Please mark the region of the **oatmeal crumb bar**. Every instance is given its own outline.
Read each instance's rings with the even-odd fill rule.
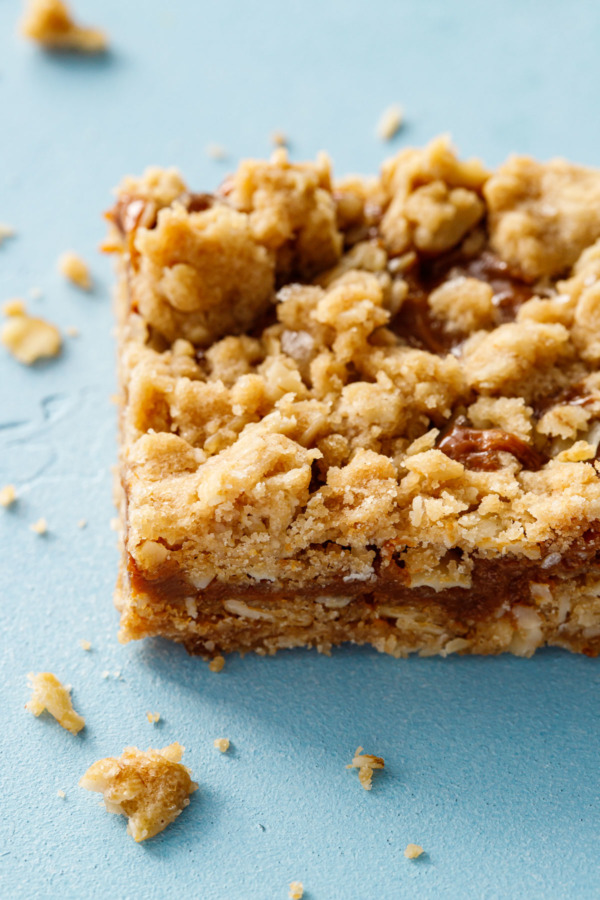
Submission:
[[[279,648],[312,645],[323,651],[340,642],[368,643],[391,655],[513,652],[527,656],[546,643],[593,655],[600,651],[600,476],[600,171],[558,160],[543,163],[516,155],[491,173],[477,160],[460,161],[444,136],[422,149],[405,149],[384,164],[379,176],[333,179],[329,158],[293,165],[282,147],[267,161],[246,161],[212,193],[192,193],[176,170],[148,169],[143,177],[124,179],[111,213],[107,248],[119,254],[121,275],[118,302],[121,397],[120,501],[123,554],[117,594],[123,641],[159,634],[183,642],[191,652],[214,657],[231,650],[273,653]]]

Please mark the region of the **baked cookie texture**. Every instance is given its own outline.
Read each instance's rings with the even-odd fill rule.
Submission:
[[[324,651],[341,642],[367,643],[391,655],[510,652],[525,656],[546,643],[593,655],[600,651],[600,367],[600,171],[558,160],[543,163],[515,155],[493,173],[476,160],[461,161],[444,136],[422,149],[406,149],[384,164],[379,177],[333,179],[329,158],[294,165],[282,148],[268,161],[246,161],[212,194],[193,194],[175,170],[150,169],[140,178],[126,178],[119,188],[106,247],[119,256],[118,328],[121,394],[119,495],[123,552],[117,595],[123,641],[161,634],[207,656],[234,650],[272,653],[279,648],[312,645]]]

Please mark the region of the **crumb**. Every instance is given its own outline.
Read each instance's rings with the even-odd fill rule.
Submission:
[[[137,843],[153,836],[165,829],[182,811],[189,803],[189,795],[199,787],[191,778],[191,771],[180,762],[184,749],[179,743],[174,743],[160,750],[150,749],[145,753],[134,747],[127,747],[119,758],[107,758],[99,760],[90,767],[78,783],[86,789],[103,793],[106,808],[109,812],[125,815],[128,819],[127,831]]]
[[[80,639],[80,644],[81,648],[85,651],[90,651],[92,647],[91,642],[88,640],[82,639],[81,641]]]
[[[60,273],[71,282],[84,290],[89,291],[92,287],[92,280],[88,266],[82,258],[73,251],[66,251],[59,257],[58,264],[58,268]]]
[[[26,314],[10,315],[10,317],[0,332],[0,340],[19,362],[29,365],[41,358],[54,356],[58,355],[61,349],[61,337],[57,328],[50,323],[40,318],[31,317]]]
[[[47,532],[47,524],[46,519],[42,517],[35,522],[30,525],[30,530],[34,532],[39,535],[45,535]]]
[[[104,670],[106,671],[103,671],[101,676],[103,679],[107,679],[110,677],[110,673],[108,670]]]
[[[224,668],[225,662],[224,657],[219,655],[210,660],[209,665],[209,670],[216,673],[220,672]]]
[[[225,148],[221,145],[212,143],[207,146],[206,151],[208,157],[214,160],[223,161],[227,159],[229,155]]]
[[[0,489],[0,506],[4,507],[8,507],[16,501],[17,497],[16,489],[13,484],[9,484]]]
[[[289,140],[287,136],[284,132],[279,130],[275,130],[271,135],[271,142],[277,147],[288,147],[289,143]]]
[[[85,519],[80,519],[77,524],[80,529],[84,529],[87,525],[87,520]]]
[[[43,296],[43,290],[39,287],[35,286],[29,290],[29,295],[30,299],[35,300],[40,300]]]
[[[13,227],[4,223],[0,223],[0,246],[4,240],[11,237],[15,236],[15,231]]]
[[[230,741],[226,738],[218,738],[214,740],[214,747],[222,753],[227,752],[230,746]]]
[[[33,692],[31,700],[26,704],[26,708],[37,717],[46,709],[58,722],[61,726],[75,735],[85,727],[85,720],[74,711],[70,696],[70,688],[63,685],[52,673],[47,672],[38,674],[30,673],[28,677]]]
[[[57,796],[62,799],[64,799],[66,798],[66,794],[64,790],[59,789],[57,792]]]
[[[105,33],[99,29],[80,26],[75,23],[67,6],[59,0],[29,0],[24,18],[21,23],[21,33],[49,50],[62,51],[70,51],[93,54],[107,51],[107,38]]]
[[[80,334],[79,330],[77,327],[73,326],[68,326],[65,330],[66,334],[70,337],[74,338],[79,336]]]
[[[302,882],[298,881],[294,881],[290,883],[289,890],[289,896],[290,900],[302,900],[303,894],[303,886]]]
[[[26,309],[24,301],[19,298],[11,298],[2,305],[2,311],[5,316],[9,317],[13,316],[26,315]]]
[[[401,107],[397,104],[393,104],[384,111],[379,120],[377,127],[377,136],[382,140],[391,140],[397,134],[401,127],[403,122],[403,112]]]
[[[159,713],[157,712],[151,713],[153,712],[147,712],[146,717],[147,715],[148,722],[155,724],[159,722],[160,718],[161,718]]]
[[[415,844],[411,843],[407,845],[404,854],[407,859],[415,859],[422,855],[424,851],[422,847]]]
[[[362,754],[363,748],[359,746],[356,751],[352,763],[345,768],[359,768],[358,776],[361,784],[365,790],[371,790],[372,786],[372,778],[374,769],[383,769],[385,764],[383,758],[368,754]]]

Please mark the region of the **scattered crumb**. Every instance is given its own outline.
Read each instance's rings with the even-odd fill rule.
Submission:
[[[214,740],[214,747],[222,753],[227,752],[230,746],[230,741],[226,738],[218,738]]]
[[[80,529],[84,529],[87,525],[87,520],[83,518],[84,519],[80,519],[77,524]]]
[[[227,159],[229,155],[226,150],[222,145],[212,143],[207,146],[206,151],[208,157],[214,160],[218,160],[222,161]]]
[[[108,670],[104,670],[101,675],[101,676],[103,679],[107,679],[110,677],[110,673]]]
[[[46,519],[42,517],[35,522],[30,525],[30,530],[34,532],[39,535],[44,535],[48,532]]]
[[[8,484],[0,489],[0,506],[4,507],[8,507],[16,501],[17,497],[16,489],[13,484]]]
[[[0,223],[0,246],[4,240],[11,237],[15,236],[15,231],[13,227],[9,225],[4,223]]]
[[[37,717],[46,709],[57,721],[62,727],[75,735],[85,727],[85,720],[74,711],[70,696],[70,688],[63,685],[54,674],[47,672],[38,674],[30,673],[28,677],[33,692],[31,700],[26,704],[26,708]]]
[[[403,122],[403,112],[401,107],[397,104],[393,104],[385,109],[379,120],[377,127],[377,136],[382,140],[391,140],[397,133],[401,127]]]
[[[371,790],[372,786],[372,778],[374,769],[383,769],[385,764],[383,758],[368,754],[362,754],[363,748],[359,746],[356,751],[351,764],[347,765],[346,768],[359,768],[358,776],[361,784],[365,790]]]
[[[40,300],[43,296],[43,292],[41,288],[37,286],[30,289],[29,294],[30,299],[35,300]]]
[[[40,318],[31,317],[25,313],[10,316],[0,332],[0,340],[16,359],[22,363],[29,365],[41,358],[55,356],[59,354],[61,347],[61,337],[57,328],[50,323]]]
[[[422,847],[415,844],[411,843],[407,845],[404,854],[407,859],[415,859],[422,855],[424,851]]]
[[[80,639],[80,644],[81,648],[85,651],[90,651],[92,647],[91,642],[88,640],[82,639],[81,641]]]
[[[19,298],[11,298],[2,305],[2,311],[4,315],[9,317],[12,316],[26,315],[26,307],[24,301]]]
[[[294,881],[290,883],[289,890],[289,896],[290,900],[302,900],[303,894],[303,886],[302,882],[298,881]]]
[[[225,662],[224,656],[217,656],[210,660],[209,665],[209,670],[216,673],[220,672],[224,668]]]
[[[64,799],[66,798],[66,794],[64,790],[60,789],[57,792],[57,796],[62,799]]]
[[[153,724],[155,724],[159,722],[160,718],[160,714],[157,712],[151,713],[153,712],[147,712],[146,716],[147,716],[148,721]]]
[[[275,146],[282,147],[287,147],[289,142],[287,135],[283,131],[275,130],[271,135],[271,141]]]
[[[86,789],[103,793],[106,808],[109,812],[125,815],[128,819],[127,831],[137,843],[156,835],[169,825],[189,803],[189,795],[199,787],[191,778],[191,771],[179,762],[185,749],[177,742],[160,750],[150,749],[145,753],[134,747],[127,747],[119,758],[107,758],[99,760],[90,767],[78,783]]]
[[[66,251],[59,257],[58,264],[59,272],[70,281],[84,290],[89,291],[92,287],[92,281],[89,268],[85,261],[73,251]]]
[[[29,0],[24,17],[21,23],[21,33],[49,50],[82,52],[91,54],[104,52],[107,48],[106,34],[100,29],[80,26],[75,23],[69,9],[61,0]]]
[[[65,330],[66,334],[70,337],[74,338],[79,336],[80,334],[79,329],[75,326],[68,326]]]

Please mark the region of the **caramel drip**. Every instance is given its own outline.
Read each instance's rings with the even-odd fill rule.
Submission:
[[[474,470],[485,471],[493,471],[502,467],[498,457],[499,452],[507,452],[514,456],[525,469],[537,471],[544,465],[547,459],[541,452],[530,446],[517,436],[499,429],[478,429],[456,425],[438,442],[438,448],[451,458]]]

